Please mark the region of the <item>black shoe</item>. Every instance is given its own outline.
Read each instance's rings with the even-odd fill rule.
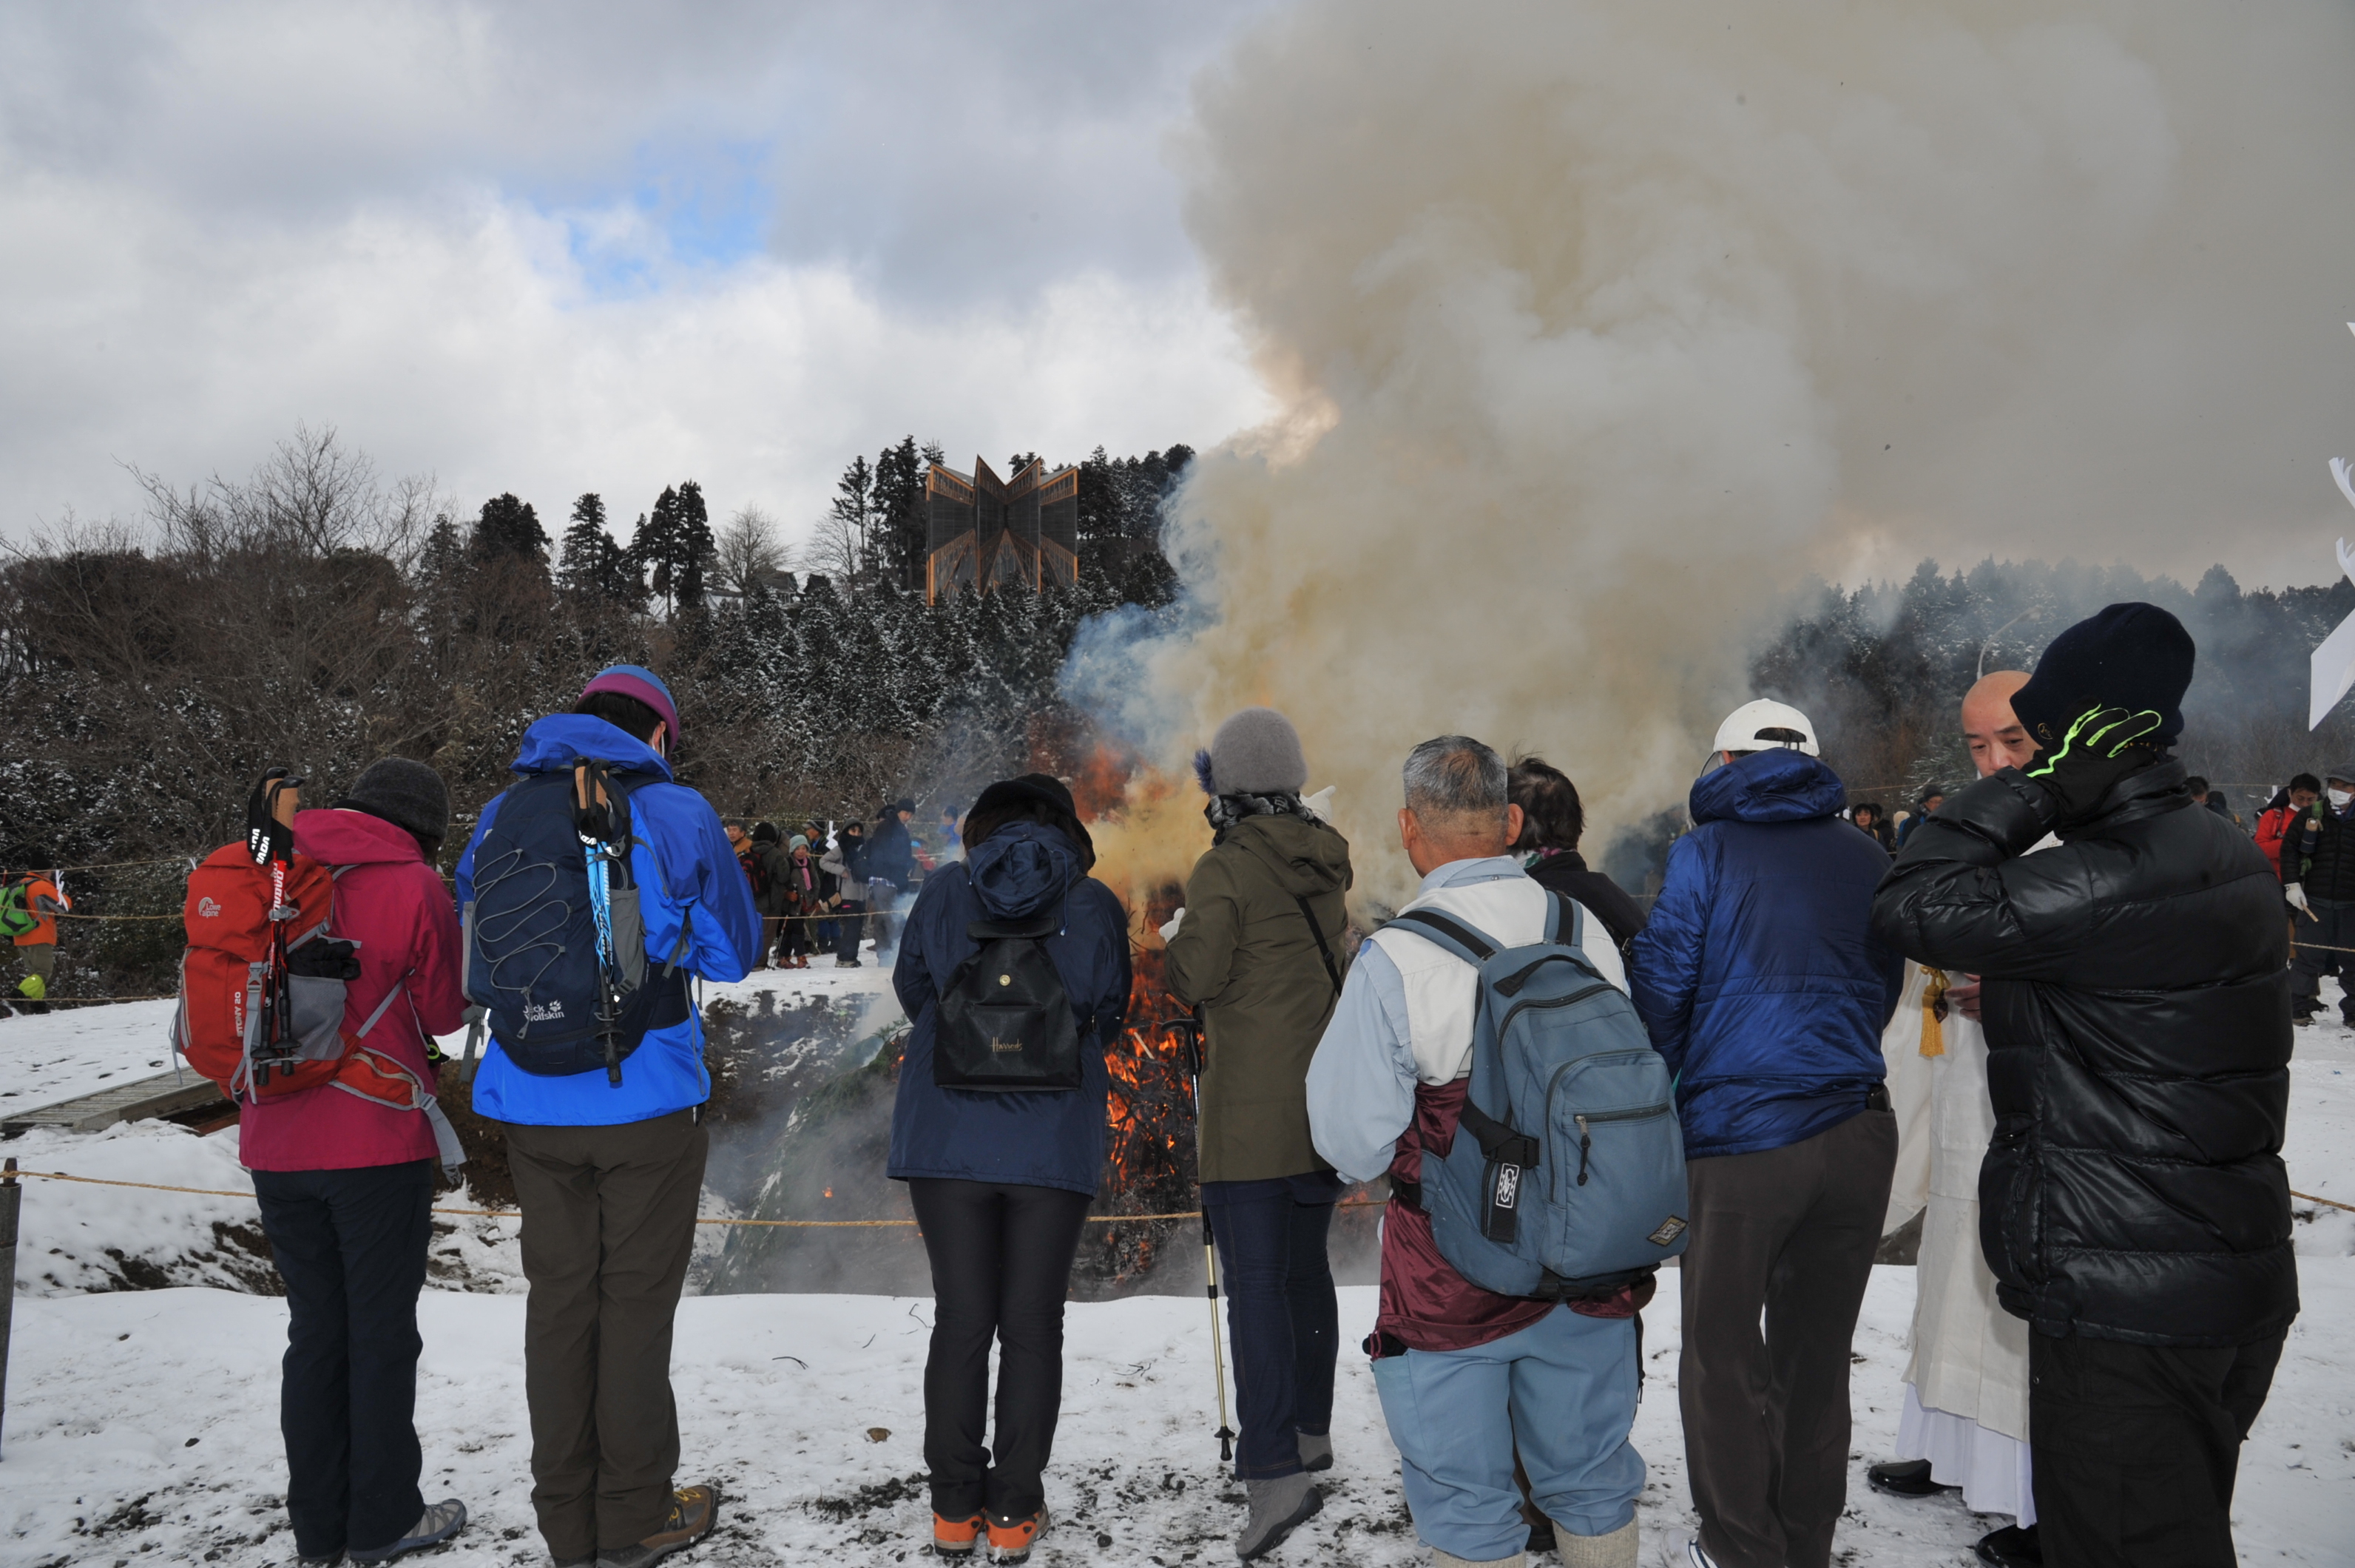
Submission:
[[[1550,1519],[1541,1522],[1530,1524],[1525,1552],[1529,1555],[1555,1551],[1557,1544],[1557,1538],[1553,1524]]]
[[[1884,1462],[1869,1467],[1867,1479],[1874,1490],[1889,1495],[1908,1498],[1922,1498],[1958,1489],[1935,1483],[1932,1477],[1932,1463],[1926,1460]]]
[[[1994,1568],[2041,1568],[2042,1561],[2036,1526],[2021,1527],[2014,1525],[1993,1531],[1975,1543],[1975,1552],[1979,1560]]]

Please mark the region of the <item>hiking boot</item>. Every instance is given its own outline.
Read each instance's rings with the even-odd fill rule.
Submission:
[[[1043,1506],[1033,1515],[1004,1520],[993,1515],[988,1518],[989,1561],[994,1564],[1017,1564],[1026,1563],[1037,1540],[1047,1531],[1050,1523],[1050,1510]]]
[[[1562,1568],[1636,1568],[1638,1559],[1640,1538],[1637,1521],[1632,1518],[1626,1524],[1606,1534],[1593,1536],[1577,1535],[1556,1523],[1554,1532],[1555,1550]]]
[[[720,1496],[717,1486],[708,1484],[676,1488],[668,1516],[655,1532],[628,1547],[602,1549],[596,1560],[598,1568],[644,1568],[674,1552],[697,1543],[713,1530]]]
[[[1936,1483],[1932,1477],[1933,1465],[1928,1459],[1884,1462],[1869,1467],[1867,1474],[1868,1482],[1874,1490],[1895,1497],[1916,1499],[1934,1496],[1955,1488]]]
[[[933,1517],[933,1552],[936,1556],[972,1560],[981,1543],[987,1539],[988,1520],[986,1512],[976,1511],[970,1518],[953,1520],[934,1512]]]
[[[343,1562],[343,1552],[339,1550],[332,1553],[322,1555],[306,1555],[298,1557],[299,1568],[333,1568]]]
[[[1297,1526],[1321,1509],[1321,1492],[1303,1471],[1289,1476],[1245,1481],[1249,1509],[1245,1524],[1236,1541],[1236,1555],[1244,1562],[1253,1560],[1277,1545]]]
[[[468,1515],[462,1501],[453,1498],[428,1506],[410,1532],[389,1544],[373,1548],[348,1550],[346,1554],[353,1563],[388,1563],[409,1552],[442,1543],[455,1536],[464,1528]]]
[[[1332,1469],[1334,1463],[1334,1454],[1330,1434],[1296,1434],[1301,1462],[1305,1471],[1313,1473]]]
[[[854,958],[837,958],[836,967],[840,968],[862,967],[861,960]]]

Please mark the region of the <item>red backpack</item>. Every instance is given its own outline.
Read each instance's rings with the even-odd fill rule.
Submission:
[[[292,851],[292,826],[301,782],[278,771],[256,793],[248,839],[216,849],[189,876],[184,911],[186,936],[172,1036],[174,1050],[233,1101],[252,1104],[326,1085],[397,1109],[420,1111],[432,1124],[442,1165],[453,1172],[463,1157],[453,1128],[421,1079],[400,1061],[366,1044],[367,1036],[407,989],[405,975],[354,1032],[344,1031],[347,983],[360,975],[356,944],[333,933],[336,870]]]

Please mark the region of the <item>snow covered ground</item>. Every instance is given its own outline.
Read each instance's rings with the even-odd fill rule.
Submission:
[[[5,1064],[5,1084],[0,1084],[0,1115],[15,1114],[165,1072],[174,1066],[167,1040],[175,1002],[165,1000],[109,1006],[63,1008],[46,1015],[0,1018],[0,1061]]]
[[[0,1474],[0,1561],[33,1568],[151,1561],[286,1562],[275,1407],[285,1304],[264,1295],[240,1234],[255,1218],[247,1200],[35,1181],[26,1197]],[[676,1360],[687,1477],[716,1478],[729,1495],[720,1532],[686,1563],[897,1564],[924,1550],[920,1383],[929,1300],[798,1294],[691,1298],[682,1305]],[[1063,1523],[1041,1548],[1040,1563],[1178,1563],[1225,1560],[1241,1495],[1217,1465],[1205,1304],[1192,1294],[1071,1307],[1064,1413],[1048,1493]],[[479,1221],[436,1237],[437,1275],[472,1286],[427,1292],[418,1418],[427,1454],[429,1496],[464,1496],[475,1520],[437,1560],[453,1565],[545,1563],[530,1514],[518,1296],[500,1221]],[[2350,1562],[2355,1504],[2355,1215],[2299,1203],[2303,1307],[2273,1394],[2244,1453],[2235,1515],[2244,1563],[2321,1565]],[[1853,1484],[1838,1551],[1843,1563],[1963,1566],[1975,1538],[1993,1525],[1950,1500],[1902,1504],[1868,1490],[1861,1471],[1893,1448],[1913,1286],[1911,1268],[1876,1269],[1856,1345]],[[1363,1358],[1344,1349],[1327,1510],[1273,1561],[1383,1564],[1423,1561],[1398,1496],[1395,1465]],[[192,1187],[245,1189],[233,1138],[146,1123],[87,1136],[37,1131],[5,1146],[28,1168]],[[2286,1160],[2296,1189],[2355,1203],[2355,1034],[2328,1023],[2298,1033]],[[162,1028],[161,1004],[0,1021],[0,1053],[20,1051],[56,1099],[148,1062]],[[1647,1561],[1691,1520],[1676,1405],[1676,1275],[1646,1315],[1647,1387],[1636,1437],[1652,1469],[1643,1508]],[[880,991],[885,973],[866,969],[768,972],[711,995],[853,996]],[[1345,1345],[1370,1324],[1372,1291],[1344,1291]],[[193,1288],[123,1289],[160,1279]]]
[[[0,1479],[0,1525],[8,1561],[28,1568],[148,1560],[252,1562],[291,1559],[275,1488],[282,1460],[274,1411],[283,1302],[218,1290],[179,1289],[20,1301]],[[922,1552],[928,1525],[921,1453],[921,1377],[930,1302],[870,1296],[778,1296],[691,1298],[681,1307],[675,1373],[685,1441],[684,1476],[717,1479],[728,1498],[718,1537],[682,1562],[892,1565]],[[1146,1297],[1071,1307],[1063,1416],[1048,1494],[1061,1523],[1041,1549],[1042,1563],[1161,1563],[1226,1561],[1241,1495],[1217,1465],[1205,1306],[1199,1298]],[[2306,1305],[2271,1401],[2243,1455],[2235,1523],[2247,1563],[2344,1564],[2355,1524],[2355,1259],[2306,1260]],[[544,1563],[529,1506],[519,1297],[428,1292],[418,1410],[431,1497],[463,1496],[475,1521],[438,1560],[452,1565]],[[1902,1568],[1970,1563],[1970,1541],[1993,1525],[1948,1500],[1902,1503],[1870,1492],[1861,1470],[1894,1445],[1913,1271],[1877,1269],[1857,1343],[1855,1458],[1840,1561]],[[1278,1551],[1274,1562],[1387,1564],[1422,1561],[1398,1494],[1395,1464],[1363,1357],[1344,1351],[1336,1414],[1337,1463],[1323,1515]],[[1673,1270],[1646,1317],[1647,1386],[1636,1438],[1651,1468],[1640,1519],[1655,1543],[1692,1526],[1676,1408],[1677,1317]],[[1370,1323],[1373,1291],[1344,1291],[1345,1340]]]

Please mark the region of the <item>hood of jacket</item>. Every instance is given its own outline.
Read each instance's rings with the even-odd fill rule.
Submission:
[[[1252,856],[1274,876],[1282,891],[1289,896],[1315,896],[1346,890],[1350,884],[1351,871],[1347,840],[1331,826],[1288,815],[1252,816],[1233,823],[1220,837],[1220,847],[1232,846]]]
[[[1018,822],[1004,826],[969,852],[967,866],[971,883],[985,912],[993,921],[1010,921],[1034,917],[1062,899],[1071,886],[1083,877],[1080,855],[1060,830],[1038,823]]]
[[[667,781],[672,777],[668,763],[653,749],[604,720],[589,715],[563,713],[547,716],[528,727],[511,771],[520,773],[542,773],[569,768],[577,758],[590,758],[612,763],[626,773],[652,773]]]
[[[1688,800],[1694,826],[1723,820],[1754,823],[1773,823],[1806,820],[1834,816],[1845,805],[1845,784],[1821,760],[1795,750],[1778,747],[1744,756],[1696,780]]]
[[[423,862],[419,843],[406,829],[354,808],[316,808],[299,811],[294,821],[295,850],[328,867],[375,863]]]

